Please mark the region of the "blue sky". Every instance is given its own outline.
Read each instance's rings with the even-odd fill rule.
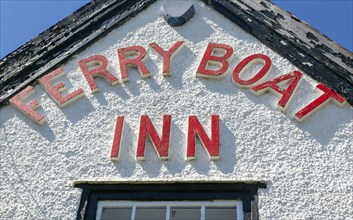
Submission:
[[[2,58],[28,41],[56,23],[82,6],[90,1],[88,0],[0,0],[0,58]],[[321,32],[349,50],[353,51],[353,0],[273,0],[274,3],[295,15],[317,29]]]

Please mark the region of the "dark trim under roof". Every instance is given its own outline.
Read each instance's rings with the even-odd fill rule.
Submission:
[[[202,0],[206,3],[285,58],[316,80],[327,85],[346,98],[351,105],[353,105],[353,53],[347,50],[320,33],[315,29],[294,16],[268,1],[214,0]],[[9,99],[18,92],[27,86],[36,84],[36,79],[58,67],[69,60],[73,56],[106,34],[112,29],[120,25],[155,1],[155,0],[96,0],[89,3],[16,50],[0,61],[0,106],[7,104]]]

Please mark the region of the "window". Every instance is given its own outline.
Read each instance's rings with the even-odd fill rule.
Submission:
[[[175,183],[167,182],[163,183],[161,182],[155,183],[151,182],[139,183],[134,182],[128,183],[113,182],[108,184],[103,184],[95,182],[86,182],[84,183],[76,182],[75,186],[83,189],[81,199],[77,216],[77,220],[183,220],[243,220],[258,219],[257,204],[257,194],[258,188],[265,188],[266,184],[258,182],[246,183],[233,182],[235,183],[211,182],[196,183],[186,182],[179,182]]]
[[[199,220],[234,220],[243,219],[242,202],[240,201],[192,201],[194,202],[186,201],[174,201],[172,202],[168,201],[152,202],[110,201],[100,201],[98,204],[96,219],[101,220],[175,220],[188,220],[192,219]]]

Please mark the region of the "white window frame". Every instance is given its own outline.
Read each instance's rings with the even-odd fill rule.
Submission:
[[[212,207],[236,207],[237,216],[237,220],[244,220],[243,206],[242,201],[236,200],[215,200],[213,201],[99,201],[97,207],[97,211],[96,220],[101,220],[102,210],[104,208],[110,208],[131,207],[132,211],[131,220],[135,220],[136,207],[166,207],[166,220],[170,220],[170,210],[171,206],[176,207],[174,206],[186,207],[184,206],[196,207],[200,207],[201,215],[201,220],[205,220],[205,208],[209,206]]]

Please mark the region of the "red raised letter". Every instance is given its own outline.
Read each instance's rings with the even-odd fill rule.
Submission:
[[[168,158],[168,154],[170,139],[171,117],[171,115],[164,115],[163,117],[163,121],[162,138],[160,138],[155,129],[148,115],[143,115],[142,117],[141,115],[140,127],[139,131],[138,144],[136,156],[137,160],[144,160],[145,154],[145,146],[147,135],[148,134],[160,159],[165,160],[169,159]]]
[[[118,116],[116,122],[115,132],[113,142],[111,153],[111,157],[110,155],[112,161],[116,161],[118,160],[121,143],[121,141],[123,130],[124,120],[124,116]]]
[[[139,46],[130,46],[132,47],[122,48],[118,49],[118,54],[120,66],[122,81],[125,82],[129,80],[128,75],[128,66],[132,66],[137,68],[140,72],[142,76],[142,78],[146,78],[150,77],[150,73],[149,71],[143,62],[143,61],[146,57],[146,51],[143,47]],[[126,55],[129,56],[135,56],[132,58],[127,58]]]
[[[91,89],[92,93],[98,92],[98,88],[93,78],[98,77],[96,76],[104,77],[111,85],[115,85],[119,83],[118,78],[117,78],[109,72],[106,68],[108,64],[108,61],[106,57],[101,55],[96,55],[89,57],[79,61],[79,65]],[[95,66],[99,66],[95,68],[93,68]]]
[[[46,75],[38,80],[39,82],[45,89],[53,99],[59,106],[59,107],[63,107],[84,95],[84,91],[80,88],[65,96],[62,96],[61,93],[62,91],[66,90],[65,84],[61,82],[53,86],[50,82],[50,80],[55,80],[63,76],[64,74],[63,70],[64,69],[60,68]]]
[[[228,59],[229,60],[233,54],[233,48],[230,46],[225,44],[209,43],[199,66],[196,75],[198,77],[205,78],[218,79],[224,76],[228,69],[229,65]],[[208,65],[212,66],[216,66],[219,68],[217,69],[207,69]],[[215,57],[214,52],[223,53],[221,56],[216,56]]]
[[[272,63],[271,59],[267,56],[262,54],[255,54],[248,57],[247,57],[239,63],[236,67],[233,72],[233,76],[232,76],[234,83],[243,88],[247,88],[251,87],[254,83],[259,82],[270,72],[271,65]],[[247,68],[253,64],[257,64],[258,63],[263,63],[264,65],[260,71],[254,76],[251,79],[245,80],[240,79],[240,74]]]
[[[198,136],[204,147],[210,158],[211,159],[219,159],[219,115],[212,115],[211,122],[211,127],[212,139],[209,138],[196,116],[189,116],[188,134],[187,147],[187,160],[191,160],[195,159],[195,144],[196,140],[195,136],[196,132]]]
[[[178,41],[167,51],[163,50],[158,44],[154,42],[149,44],[150,47],[161,56],[162,56],[163,62],[163,76],[167,76],[170,75],[170,62],[171,58],[175,56],[177,53],[182,47],[184,43],[184,41]]]
[[[318,84],[316,87],[325,93],[323,94],[313,101],[306,106],[298,112],[295,115],[295,119],[299,121],[302,121],[316,111],[322,107],[326,103],[328,103],[328,101],[332,100],[338,105],[342,107],[346,104],[346,99],[334,91],[323,84]]]
[[[32,86],[29,86],[27,87],[19,93],[10,99],[9,102],[15,107],[29,117],[34,121],[40,125],[44,123],[45,119],[42,115],[35,111],[33,110],[37,108],[38,108],[40,104],[39,103],[37,100],[33,100],[27,105],[21,100],[24,99],[33,93],[34,90]]]
[[[302,73],[298,71],[295,71],[278,77],[270,81],[267,81],[256,86],[251,88],[251,91],[255,93],[256,95],[260,95],[268,91],[272,91],[279,95],[283,95],[278,103],[278,107],[281,111],[285,111],[288,105],[287,105],[290,101],[297,88],[302,76]],[[282,84],[287,81],[289,81],[290,79],[290,82],[287,88],[288,89],[281,88],[276,84]]]

